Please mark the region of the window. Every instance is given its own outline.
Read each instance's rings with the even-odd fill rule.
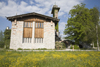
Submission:
[[[33,42],[38,43],[43,43],[43,39],[44,31],[43,27],[44,23],[42,22],[36,22],[35,25],[35,41]]]
[[[24,22],[24,26],[23,35],[23,43],[31,43],[32,41],[32,29],[33,23],[31,22]]]
[[[36,21],[35,26],[35,28],[43,28],[43,24],[45,23],[37,23]]]

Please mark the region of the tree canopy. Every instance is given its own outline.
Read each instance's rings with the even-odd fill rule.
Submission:
[[[4,36],[3,31],[0,31],[0,48],[3,48],[4,46]]]
[[[80,4],[79,4],[73,7],[74,8],[70,10],[69,15],[72,17],[68,18],[68,20],[64,31],[65,35],[69,35],[68,36],[64,38],[71,40],[74,40],[76,44],[79,44],[79,42],[92,43],[93,39],[94,41],[93,37],[94,39],[96,34],[95,31],[96,27],[95,29],[96,24],[99,24],[97,23],[99,20],[99,15],[98,17],[99,13],[97,9],[98,8],[89,9],[84,6],[86,5],[82,3]]]
[[[9,49],[10,43],[11,30],[9,29],[8,31],[7,28],[4,32],[4,36],[5,48],[8,49]]]

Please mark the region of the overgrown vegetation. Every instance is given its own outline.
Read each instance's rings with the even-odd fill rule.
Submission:
[[[22,48],[18,48],[17,50],[24,50]]]
[[[0,48],[4,48],[4,36],[3,31],[0,31]]]
[[[0,51],[0,67],[48,67],[46,66],[51,67],[66,67],[67,64],[67,67],[100,67],[100,59],[99,61],[100,57],[100,52],[96,52],[92,51],[86,52],[82,51],[82,52],[77,51],[73,52],[74,51],[69,52],[65,52],[59,51],[61,52],[52,51],[48,52],[46,51],[40,52],[42,51],[34,52],[23,52],[9,51],[10,52],[6,51]]]
[[[58,22],[55,27],[56,31],[58,32],[59,31],[58,26]]]
[[[32,49],[25,49],[19,48],[16,50],[53,50],[51,49],[44,48]]]
[[[80,49],[78,45],[71,45],[70,49],[74,49],[72,48],[76,49]]]
[[[99,21],[99,12],[97,8],[95,7],[91,9],[86,8],[85,6],[86,5],[82,3],[80,4],[79,4],[73,7],[74,8],[70,10],[69,15],[72,17],[68,18],[68,19],[66,27],[64,31],[65,34],[69,36],[66,37],[66,39],[70,40],[74,40],[75,42],[75,44],[80,44],[80,42],[86,43],[89,44],[96,42],[98,44],[99,43],[98,40],[99,42],[98,38],[99,40],[98,36],[100,36],[100,34],[97,33],[100,32],[100,28],[99,30],[100,24],[98,23]]]
[[[66,45],[62,42],[58,42],[58,40],[55,44],[55,49],[57,49],[57,50],[66,48]]]
[[[8,49],[9,49],[10,43],[11,30],[9,29],[10,30],[5,30],[4,35],[4,40],[5,48]]]

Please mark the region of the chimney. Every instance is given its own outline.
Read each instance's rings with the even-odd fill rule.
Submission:
[[[53,14],[53,17],[58,19],[58,14],[60,7],[56,6],[58,5],[53,5],[52,11],[51,14]]]

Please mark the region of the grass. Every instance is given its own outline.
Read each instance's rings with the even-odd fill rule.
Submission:
[[[94,51],[87,51],[89,52],[83,51],[76,51],[72,52],[72,51],[67,52],[61,51],[60,52],[52,51],[46,52],[48,51],[44,51],[40,52],[42,51],[32,52],[34,51],[27,52],[23,51],[25,52],[8,51],[0,51],[0,67],[100,67],[100,52]]]

